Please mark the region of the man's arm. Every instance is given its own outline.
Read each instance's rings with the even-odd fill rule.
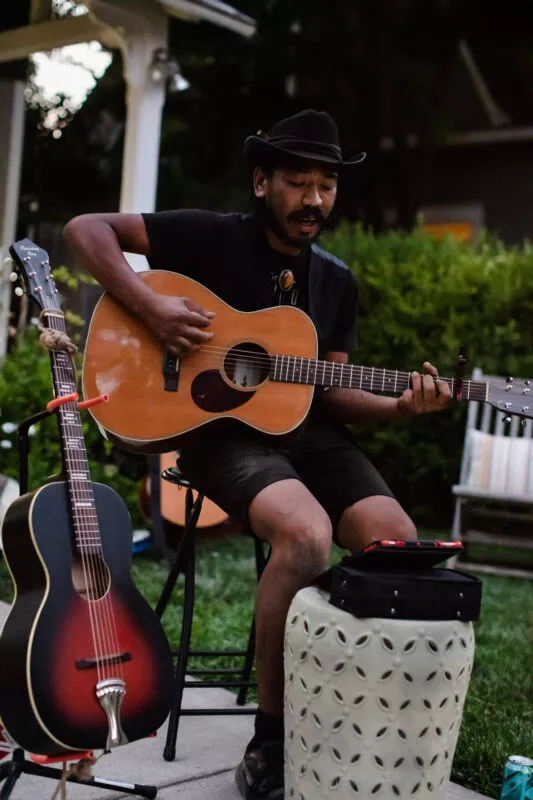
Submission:
[[[112,213],[108,214],[89,214],[76,217],[65,226],[63,233],[65,239],[72,249],[79,263],[117,300],[142,319],[155,336],[169,349],[177,355],[183,355],[187,352],[195,349],[212,338],[212,334],[203,330],[211,321],[213,314],[199,307],[187,298],[170,298],[154,292],[129,265],[123,254],[127,252],[150,255],[150,245],[143,217],[139,214]]]
[[[358,389],[330,388],[324,395],[325,401],[342,421],[349,424],[355,423],[389,421],[397,419],[405,419],[421,414],[441,410],[448,405],[451,390],[445,381],[434,380],[438,374],[436,368],[428,362],[424,362],[423,366],[425,374],[412,373],[412,389],[408,389],[398,398],[378,395]],[[348,353],[329,352],[325,360],[348,363]]]

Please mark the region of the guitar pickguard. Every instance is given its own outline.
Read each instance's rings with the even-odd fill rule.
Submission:
[[[223,380],[218,370],[208,370],[198,374],[194,379],[191,385],[191,395],[195,404],[204,411],[214,413],[219,413],[232,410],[245,404],[255,395],[255,391],[245,391],[234,389]]]

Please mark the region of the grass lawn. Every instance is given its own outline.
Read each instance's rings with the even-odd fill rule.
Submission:
[[[452,780],[492,798],[499,798],[503,765],[509,754],[533,755],[533,681],[532,658],[533,586],[532,582],[492,577],[483,577],[483,604],[481,621],[475,624],[477,644],[475,666],[466,703],[461,733],[455,756]],[[200,649],[241,648],[246,642],[251,616],[255,569],[252,543],[244,537],[204,539],[198,546],[196,613],[193,630],[193,646]],[[168,570],[167,565],[145,555],[135,557],[133,568],[136,583],[150,602],[155,603]],[[182,590],[181,583],[164,618],[167,633],[173,646],[178,643]],[[10,600],[11,592],[5,564],[0,559],[0,599]],[[338,561],[341,550],[332,556]]]

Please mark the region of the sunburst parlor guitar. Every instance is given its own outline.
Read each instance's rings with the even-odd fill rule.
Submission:
[[[163,452],[176,448],[181,437],[200,426],[230,417],[268,434],[285,434],[295,429],[307,417],[315,386],[358,388],[371,392],[400,393],[410,386],[411,374],[406,372],[317,360],[317,335],[311,319],[299,309],[289,306],[274,307],[254,312],[238,312],[196,281],[179,274],[165,271],[141,272],[142,279],[156,292],[164,295],[188,297],[216,315],[210,327],[214,335],[209,343],[177,362],[145,328],[142,322],[105,294],[99,301],[92,317],[85,353],[83,377],[85,397],[107,393],[111,401],[91,408],[91,413],[112,438],[139,452]],[[469,380],[444,379],[451,387],[455,398],[487,402],[507,413],[532,418],[533,408],[528,399],[529,386],[516,383],[492,384]]]
[[[9,735],[24,749],[38,754],[57,755],[72,751],[113,747],[151,734],[163,723],[171,704],[172,664],[169,646],[159,621],[131,580],[132,525],[124,503],[110,487],[91,482],[79,411],[74,401],[58,407],[64,479],[52,482],[14,501],[5,515],[2,533],[5,556],[16,588],[15,600],[0,637],[0,718]],[[45,252],[26,239],[9,248],[30,295],[42,307],[44,327],[65,333],[65,323]],[[52,349],[51,357],[54,391],[57,398],[76,392],[75,372],[70,357],[64,350]]]

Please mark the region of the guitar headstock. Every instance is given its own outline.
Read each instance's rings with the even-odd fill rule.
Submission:
[[[14,262],[16,271],[21,278],[28,295],[44,310],[51,309],[60,310],[58,291],[55,285],[51,272],[48,253],[27,238],[14,243],[8,248]]]
[[[487,402],[498,410],[503,412],[506,417],[514,415],[520,416],[524,419],[533,419],[533,382],[528,379],[515,379],[512,377],[503,378],[495,377],[488,378]]]

